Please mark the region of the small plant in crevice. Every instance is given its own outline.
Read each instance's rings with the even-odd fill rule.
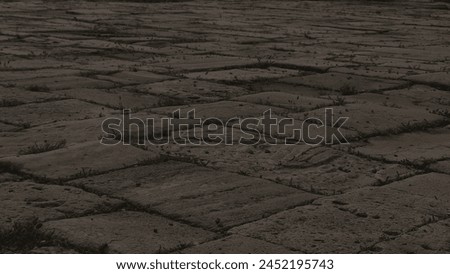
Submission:
[[[337,90],[343,95],[353,95],[357,94],[357,91],[355,87],[349,84],[344,84]]]
[[[20,155],[35,154],[46,152],[62,148],[66,146],[66,141],[67,140],[64,139],[53,142],[49,142],[46,140],[42,143],[41,144],[35,143],[33,145],[23,149],[19,150],[18,154]]]
[[[336,96],[335,98],[331,98],[330,94],[328,97],[328,99],[332,100],[332,104],[336,106],[343,106],[348,102],[346,102],[344,97],[340,96]]]
[[[258,67],[262,68],[266,68],[271,66],[276,62],[273,60],[273,56],[267,55],[269,56],[261,57],[256,57],[257,61],[257,63]]]
[[[5,99],[5,98],[0,100],[0,107],[10,107],[20,105],[24,103],[20,101],[15,99]]]
[[[15,252],[19,252],[29,250],[33,248],[43,241],[47,238],[44,234],[39,231],[39,229],[42,225],[38,218],[35,217],[30,219],[20,220],[14,222],[11,228],[0,231],[0,252],[11,251]]]

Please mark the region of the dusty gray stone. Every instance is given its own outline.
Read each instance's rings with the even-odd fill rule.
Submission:
[[[167,253],[194,244],[198,244],[214,238],[215,234],[201,229],[188,226],[166,218],[142,212],[124,211],[114,213],[104,214],[47,222],[43,224],[42,231],[51,232],[56,236],[65,239],[70,243],[80,248],[97,252],[118,253]]]

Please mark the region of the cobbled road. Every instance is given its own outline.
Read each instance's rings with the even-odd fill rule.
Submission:
[[[448,1],[198,1],[171,2],[131,1],[1,1],[0,10],[0,251],[42,253],[439,253],[450,253],[450,17]],[[269,108],[276,117],[290,117],[300,124],[309,117],[322,117],[326,108],[333,108],[333,113],[350,118],[340,129],[350,144],[295,144],[285,145],[255,144],[180,145],[173,142],[162,145],[101,145],[101,122],[109,117],[120,117],[123,109],[130,109],[132,116],[158,118],[171,117],[173,111],[195,109],[198,117],[216,117],[222,120],[259,116]],[[129,131],[132,139],[141,136],[141,131]]]

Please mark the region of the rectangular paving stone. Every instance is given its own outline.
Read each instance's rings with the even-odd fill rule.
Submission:
[[[264,180],[231,173],[218,171],[185,163],[169,161],[165,163],[122,170],[90,178],[76,180],[68,183],[72,185],[79,186],[115,197],[120,197],[139,205],[162,213],[171,216],[188,221],[212,230],[219,230],[261,218],[269,214],[298,205],[307,203],[317,196],[296,189],[272,183]]]
[[[304,74],[299,71],[289,69],[285,69],[274,67],[270,67],[266,69],[251,68],[245,69],[237,69],[221,70],[201,72],[196,72],[190,73],[183,75],[192,79],[197,79],[218,81],[227,82],[238,82],[245,81],[243,82],[254,81],[264,79],[275,79],[288,76],[300,75]]]
[[[7,107],[19,105],[27,103],[35,103],[48,101],[60,99],[64,97],[50,93],[46,92],[34,92],[19,88],[6,88],[0,87],[0,107]]]
[[[267,170],[263,170],[252,174],[252,176],[259,176],[263,178],[272,180],[289,186],[306,190],[315,193],[319,193],[327,195],[333,195],[364,187],[382,184],[408,176],[414,175],[417,171],[397,164],[384,164],[380,162],[360,158],[341,151],[319,147],[310,150],[304,153],[299,157]]]
[[[30,79],[19,81],[17,86],[31,89],[34,87],[43,88],[43,89],[52,91],[57,90],[61,90],[77,88],[89,88],[102,89],[111,88],[115,87],[115,84],[111,82],[102,80],[94,79],[86,77],[72,76],[66,76],[62,77],[53,77]]]
[[[345,67],[336,67],[330,68],[329,72],[335,72],[359,75],[369,77],[383,78],[396,80],[400,80],[408,76],[420,74],[426,71],[409,68],[402,68],[385,66],[377,65],[375,67],[373,63],[368,62],[368,65],[363,66]]]
[[[430,126],[436,123],[440,123],[444,121],[445,117],[435,114],[423,109],[402,108],[398,108],[390,106],[379,105],[368,103],[352,103],[330,107],[333,115],[325,121],[326,113],[326,109],[322,108],[311,111],[300,113],[294,113],[291,115],[299,120],[304,120],[310,118],[320,119],[321,123],[326,123],[331,127],[341,117],[349,117],[340,128],[356,131],[363,136],[379,134],[390,132],[394,133],[400,131],[409,131],[418,128]]]
[[[301,57],[291,57],[285,60],[277,61],[277,63],[278,63],[289,66],[293,66],[304,69],[309,70],[324,72],[333,67],[340,66],[344,66],[349,65],[349,63],[329,60],[326,60],[322,58],[317,58],[305,56]]]
[[[420,195],[425,197],[434,198],[435,200],[442,201],[450,202],[450,176],[446,174],[435,173],[431,173],[423,174],[415,176],[390,184],[389,188],[396,190],[403,191],[409,193]],[[450,214],[450,210],[448,210],[447,214]]]
[[[424,132],[406,133],[394,136],[385,136],[375,137],[368,139],[366,145],[364,145],[355,149],[357,152],[374,157],[386,159],[390,161],[409,161],[419,163],[429,160],[438,160],[444,158],[450,157],[450,152],[448,148],[450,145],[450,130],[446,128],[442,129],[435,129]]]
[[[179,79],[177,80],[172,80],[149,84],[140,85],[132,88],[140,92],[160,96],[167,96],[167,100],[161,102],[161,106],[185,103],[211,102],[225,98],[229,98],[249,93],[248,91],[240,87],[215,83],[206,81],[189,79]]]
[[[15,70],[10,70],[2,71],[2,74],[0,76],[0,81],[7,83],[11,83],[15,84],[19,83],[19,87],[22,81],[27,81],[30,79],[43,79],[51,77],[59,78],[62,77],[79,75],[80,71],[75,69],[65,68],[51,68],[33,69],[33,67],[27,67],[27,68]],[[26,60],[29,62],[33,62],[33,60]],[[33,63],[30,63],[30,66],[33,66]],[[40,60],[37,60],[39,64]]]
[[[285,108],[296,111],[301,111],[310,110],[333,104],[331,100],[313,97],[302,96],[289,93],[281,92],[262,92],[260,93],[246,95],[234,98],[233,100],[251,103],[256,104],[267,105]]]
[[[28,181],[21,182],[5,182],[0,184],[0,213],[0,229],[5,230],[11,229],[15,222],[25,222],[30,221],[36,218],[41,222],[102,212],[113,210],[124,204],[119,200],[110,198],[89,193],[80,189],[68,186],[38,184]]]
[[[119,72],[109,75],[99,75],[95,77],[101,80],[105,80],[120,83],[118,84],[126,85],[141,84],[158,82],[175,78],[166,75],[156,74],[148,71],[144,71],[140,70],[141,71],[123,71]]]
[[[449,244],[450,240],[450,220],[445,220],[420,227],[416,230],[403,234],[395,238],[375,245],[373,249],[375,253],[384,253],[395,254],[399,253],[404,254],[442,254],[450,252]]]
[[[213,239],[216,234],[201,229],[192,227],[166,218],[155,215],[142,212],[128,211],[123,211],[107,214],[102,214],[56,221],[50,221],[43,224],[42,231],[51,232],[57,237],[64,239],[79,249],[97,253],[131,253],[135,254],[142,253],[150,254],[171,252],[175,250],[184,248],[190,245],[198,244]]]
[[[421,85],[415,85],[411,87],[399,90],[386,91],[382,93],[362,93],[355,95],[342,97],[343,100],[349,103],[357,103],[374,105],[378,105],[400,109],[406,109],[426,111],[430,113],[440,115],[445,117],[449,115],[450,95],[448,92]]]
[[[423,83],[444,88],[447,90],[450,88],[450,75],[448,71],[446,72],[442,72],[428,73],[417,75],[405,77],[405,79],[413,81],[419,83]]]
[[[416,107],[421,106],[426,107],[430,112],[442,115],[448,115],[450,103],[450,95],[448,91],[441,90],[422,85],[414,85],[410,87],[405,89],[386,91],[383,93],[389,97],[387,104],[397,104],[397,100],[405,99],[410,101],[412,105]]]
[[[152,67],[163,69],[166,71],[196,71],[216,69],[225,68],[240,67],[248,65],[254,63],[254,60],[246,58],[224,56],[212,55],[186,55],[188,56],[176,57],[162,57],[157,59],[156,62],[152,63]]]
[[[27,127],[56,122],[59,121],[78,120],[102,117],[110,113],[111,109],[93,104],[73,99],[64,100],[39,103],[34,103],[12,107],[8,107],[0,108],[0,120],[16,125],[23,125]]]
[[[99,141],[93,141],[80,144],[75,144],[69,147],[38,154],[21,155],[2,158],[2,161],[12,162],[22,167],[23,171],[34,175],[52,179],[65,179],[73,177],[83,177],[91,175],[98,172],[102,172],[135,165],[143,161],[154,160],[159,159],[159,154],[154,151],[144,151],[129,145],[124,145],[120,144],[115,146],[102,145]]]
[[[406,84],[406,82],[397,80],[388,80],[348,74],[329,72],[330,73],[319,74],[297,77],[290,77],[280,80],[283,82],[291,84],[302,85],[313,87],[321,89],[326,89],[340,92],[343,95],[349,95],[364,92],[382,91],[383,90],[398,88]]]
[[[148,109],[159,106],[162,99],[156,96],[148,94],[143,94],[123,91],[123,89],[110,89],[106,90],[92,89],[88,89],[83,88],[79,89],[74,89],[55,91],[51,93],[58,94],[70,98],[75,98],[81,100],[116,109],[130,109],[135,111],[143,109]]]
[[[277,107],[260,105],[233,101],[220,101],[206,104],[198,104],[187,106],[182,105],[180,106],[175,106],[156,108],[152,109],[152,112],[159,114],[172,116],[174,111],[180,110],[180,118],[188,118],[187,113],[190,111],[195,110],[195,118],[200,118],[204,119],[211,118],[215,118],[220,119],[223,123],[231,119],[252,117],[253,118],[258,118],[262,117],[265,111],[271,110],[275,114],[287,114],[288,110]]]
[[[244,174],[250,174],[265,170],[271,170],[286,163],[294,163],[294,160],[309,150],[314,146],[304,145],[271,145],[265,144],[253,146],[242,144],[229,145],[223,144],[212,146],[187,146],[169,145],[164,148],[166,152],[175,157],[186,157],[201,160],[202,164],[215,169]]]
[[[8,156],[13,156],[18,154],[29,153],[33,152],[38,153],[36,149],[45,147],[45,143],[50,146],[55,145],[64,141],[64,147],[90,141],[99,141],[103,133],[101,125],[105,118],[93,118],[95,119],[90,119],[74,121],[64,121],[46,124],[15,132],[8,132],[0,133],[0,158]]]

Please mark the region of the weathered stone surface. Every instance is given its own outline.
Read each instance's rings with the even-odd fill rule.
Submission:
[[[41,247],[38,247],[33,249],[28,253],[33,254],[78,254],[78,252],[72,249],[65,248],[57,246],[45,246]]]
[[[317,118],[331,127],[341,117],[349,117],[341,128],[356,131],[364,136],[377,135],[385,133],[400,131],[410,131],[415,128],[426,127],[445,120],[445,117],[420,109],[402,108],[398,108],[368,103],[355,103],[353,104],[348,104],[331,107],[332,113],[326,120],[326,109],[322,108],[302,113],[295,113],[291,115],[300,120],[304,120],[308,118]]]
[[[61,237],[77,247],[88,251],[114,253],[166,253],[194,244],[198,244],[214,238],[215,234],[201,229],[188,226],[166,218],[146,213],[129,211],[124,211],[113,213],[87,216],[85,217],[46,222],[42,227],[42,231],[53,232],[56,237]]]
[[[391,89],[399,87],[405,84],[407,82],[395,80],[387,80],[376,78],[371,78],[362,76],[338,73],[327,73],[323,74],[317,74],[298,77],[286,78],[281,81],[292,84],[303,85],[324,89],[338,91],[344,95],[356,94],[361,92],[376,91]]]
[[[430,165],[430,168],[433,170],[444,173],[449,174],[450,174],[450,160],[442,160],[444,161],[439,161]]]
[[[145,109],[149,109],[160,105],[161,99],[155,96],[147,94],[138,94],[130,92],[123,91],[122,89],[115,89],[106,91],[102,90],[94,89],[71,89],[52,92],[56,94],[60,94],[65,97],[74,98],[81,100],[116,109],[130,109],[134,111]]]
[[[98,79],[103,80],[115,82],[124,85],[140,84],[145,83],[149,83],[158,82],[166,80],[173,79],[174,78],[166,75],[155,74],[151,72],[145,71],[120,71],[122,72],[115,73],[111,75],[101,75],[97,76]]]
[[[8,157],[3,158],[2,160],[14,163],[23,167],[23,171],[39,176],[54,179],[60,179],[74,177],[83,177],[97,173],[135,165],[142,161],[155,160],[159,158],[159,154],[154,151],[144,151],[134,147],[121,145],[115,146],[100,145],[99,141],[93,141],[79,144],[75,144],[69,147],[43,153]]]
[[[377,244],[374,248],[375,252],[382,253],[403,253],[401,254],[410,253],[420,254],[433,253],[437,253],[441,254],[450,252],[449,246],[450,238],[450,220],[443,220],[436,223],[432,223],[428,225],[425,225],[405,234],[401,235],[395,239]]]
[[[172,80],[150,84],[140,85],[134,88],[140,92],[153,94],[159,96],[166,96],[169,98],[166,102],[162,101],[161,104],[177,104],[189,102],[217,101],[223,98],[229,98],[249,93],[245,89],[233,86],[198,80],[186,79],[179,79],[177,80]]]
[[[317,193],[332,195],[368,186],[381,184],[407,176],[413,175],[416,171],[400,165],[394,164],[386,164],[361,158],[331,149],[327,149],[321,147],[309,150],[298,157],[284,163],[279,167],[254,173],[253,176],[260,176],[283,184]]]
[[[274,244],[253,238],[236,235],[232,235],[225,238],[216,240],[202,244],[182,250],[182,253],[193,254],[265,254],[269,253],[274,254],[282,254],[293,253],[292,251],[279,245]]]
[[[84,215],[113,210],[121,205],[121,201],[114,199],[89,193],[77,188],[66,186],[37,184],[29,181],[21,182],[6,182],[0,184],[0,203],[1,207],[0,228],[5,229],[10,229],[14,223],[36,218],[41,222],[49,220],[59,219]]]
[[[67,100],[56,101],[41,103],[35,103],[11,107],[0,108],[0,120],[17,125],[22,125],[26,127],[49,123],[60,121],[77,120],[102,117],[110,113],[112,109],[73,99],[69,99]]]
[[[409,231],[416,227],[424,225],[433,220],[447,216],[449,203],[449,199],[436,199],[434,195],[439,195],[440,190],[438,186],[423,195],[418,188],[407,191],[396,188],[394,184],[375,188],[367,188],[334,197],[315,200],[313,205],[302,206],[273,215],[268,218],[231,229],[231,232],[246,236],[254,237],[285,246],[305,252],[322,252],[353,253],[370,250],[373,245],[392,236],[396,236]],[[398,183],[407,184],[409,179]]]
[[[357,151],[363,154],[392,161],[400,161],[405,160],[415,162],[421,162],[429,160],[436,160],[448,157],[450,157],[450,153],[449,149],[450,143],[450,129],[437,129],[435,130],[429,130],[428,132],[406,133],[395,136],[387,136],[370,138],[366,145],[356,148]]]
[[[185,74],[186,77],[193,79],[199,79],[221,81],[233,82],[248,81],[252,81],[264,79],[279,78],[288,76],[299,75],[303,75],[299,71],[287,69],[282,69],[274,67],[270,67],[267,69],[235,69],[216,71],[197,72]]]
[[[286,108],[295,111],[300,111],[310,110],[321,107],[331,105],[332,101],[330,100],[319,98],[296,95],[290,93],[278,92],[263,92],[255,94],[246,95],[234,98],[234,100],[252,103],[254,104],[269,105],[273,106]]]
[[[27,103],[48,101],[52,100],[61,99],[61,97],[47,92],[38,92],[28,91],[24,89],[16,88],[0,88],[0,107],[6,107],[18,105]]]
[[[20,127],[9,124],[7,124],[0,122],[0,132],[12,132],[17,131],[23,129]]]
[[[222,144],[214,146],[178,146],[170,145],[165,148],[165,151],[176,157],[184,157],[188,156],[196,159],[200,159],[203,165],[217,169],[246,174],[250,174],[256,172],[264,170],[270,170],[280,166],[286,163],[293,163],[293,160],[299,157],[313,146],[305,145],[259,145],[251,146],[243,144],[229,145]]]
[[[156,62],[151,65],[154,67],[158,68],[163,68],[167,71],[194,71],[214,69],[236,67],[248,65],[256,62],[250,59],[245,58],[210,55],[190,55],[178,57],[171,59],[164,57],[160,58],[160,62]]]
[[[82,143],[89,141],[99,141],[103,133],[101,127],[102,123],[105,118],[96,118],[92,119],[89,119],[73,121],[64,121],[41,125],[16,132],[0,133],[0,141],[3,145],[0,145],[0,158],[19,154],[40,153],[46,151],[38,149],[45,147],[45,144],[49,144],[50,146],[64,143],[61,147],[66,147],[73,144]]]
[[[10,199],[13,217],[28,217],[16,229],[40,234],[25,247],[20,241],[7,243],[7,251],[41,253],[92,252],[174,252],[331,253],[448,252],[449,164],[449,73],[448,4],[431,0],[395,1],[254,1],[162,1],[150,4],[145,1],[78,1],[76,7],[69,1],[16,1],[0,1],[0,186],[13,186],[19,200]],[[99,124],[108,117],[120,118],[124,108],[132,108],[132,117],[155,118],[153,143],[137,145],[144,132],[136,127],[123,129],[135,146],[102,146],[98,140],[104,136]],[[194,127],[194,119],[181,117],[194,108],[198,117],[223,119],[250,117],[260,118],[264,111],[271,109],[273,118],[294,118],[294,123],[270,138],[251,144],[262,130],[262,125],[242,131],[231,124]],[[324,120],[325,107],[334,110],[334,118],[350,117],[341,128],[316,128],[311,116]],[[186,127],[166,133],[161,120],[180,107],[182,112],[175,124],[186,122]],[[62,240],[39,232],[52,232],[53,228],[35,231],[40,223],[26,223],[33,217],[59,219],[50,223]],[[125,202],[124,208],[152,212],[161,216],[138,212],[121,212],[101,201],[115,197]],[[298,140],[298,130],[305,121],[309,122],[311,137],[327,137],[327,145],[321,140]],[[80,188],[46,185],[45,191],[17,187],[32,183],[30,177],[39,182],[69,184]],[[198,144],[198,136],[226,131],[227,145],[209,136],[208,143]],[[168,144],[154,143],[163,134],[174,135]],[[27,201],[36,197],[55,202]],[[185,138],[196,143],[183,144]],[[6,197],[17,197],[7,191]],[[105,195],[99,197],[86,191]]]
[[[75,88],[111,88],[116,85],[112,82],[94,79],[86,77],[70,76],[65,76],[67,77],[45,78],[29,79],[21,81],[20,82],[19,86],[24,87],[29,89],[33,87],[39,87],[47,89],[51,91],[56,90],[61,90]]]
[[[429,73],[417,75],[406,77],[406,79],[416,82],[421,83],[431,84],[431,85],[440,87],[448,89],[450,88],[450,76],[449,72],[438,72],[434,73]]]
[[[315,195],[260,179],[200,167],[190,164],[170,161],[165,163],[122,170],[89,178],[68,182],[72,185],[79,186],[115,197],[119,197],[161,213],[183,219],[209,229],[221,229],[261,218],[269,214],[298,205],[307,203],[317,197]]]
[[[230,101],[221,101],[212,103],[187,106],[179,106],[156,108],[151,111],[153,112],[172,116],[172,113],[177,110],[181,110],[180,118],[188,118],[187,112],[195,110],[195,118],[217,118],[225,122],[234,118],[244,118],[249,117],[258,118],[262,117],[264,112],[270,110],[275,114],[287,114],[288,110],[277,107],[259,105],[242,102]]]

